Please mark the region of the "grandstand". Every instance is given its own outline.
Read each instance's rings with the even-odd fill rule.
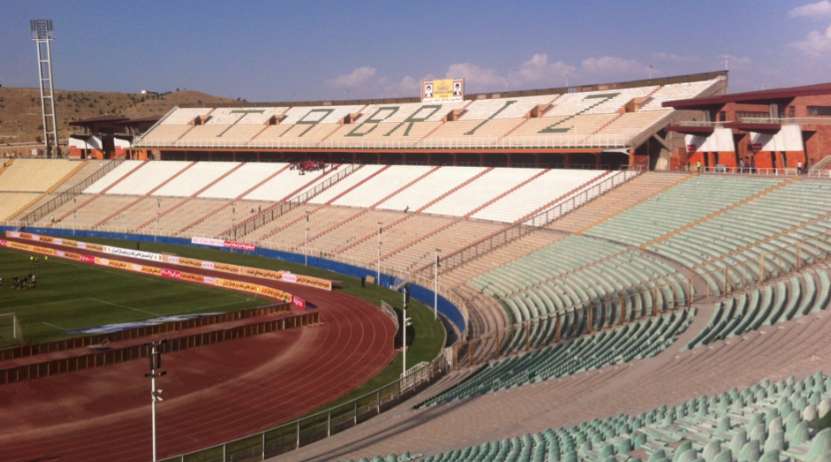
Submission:
[[[382,285],[410,284],[416,296],[432,304],[433,284],[438,288],[437,305],[456,341],[438,358],[453,369],[400,408],[389,420],[360,423],[357,403],[352,428],[333,436],[338,424],[316,422],[303,434],[303,421],[286,424],[296,426],[287,460],[503,460],[827,460],[831,455],[831,435],[818,423],[831,410],[826,356],[831,284],[831,186],[827,171],[798,172],[793,169],[678,168],[672,161],[683,140],[671,128],[693,125],[702,114],[680,109],[675,100],[720,98],[727,81],[723,72],[642,81],[489,95],[470,95],[461,101],[431,103],[409,100],[279,103],[173,109],[135,143],[134,160],[41,163],[18,159],[0,171],[6,225],[29,227],[40,231],[73,230],[142,238],[207,238],[251,246],[269,255],[365,276],[380,275]],[[264,432],[258,459],[270,454]],[[41,169],[36,183],[25,179]],[[374,413],[383,408],[379,391]]]
[[[138,156],[167,159],[198,158],[197,152],[228,160],[275,157],[288,152],[297,152],[333,161],[397,163],[400,154],[449,154],[442,163],[471,162],[458,158],[470,153],[477,156],[473,162],[506,162],[505,153],[524,154],[556,153],[562,155],[526,158],[521,162],[537,166],[582,164],[596,167],[607,166],[668,164],[669,153],[664,129],[672,122],[690,117],[683,112],[662,106],[668,100],[720,94],[725,89],[726,73],[716,72],[648,80],[530,91],[467,95],[464,101],[424,103],[417,99],[261,104],[254,107],[174,108],[133,144]]]

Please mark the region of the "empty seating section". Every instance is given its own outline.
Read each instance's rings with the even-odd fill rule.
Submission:
[[[340,127],[345,117],[351,114],[356,114],[362,109],[363,105],[345,106],[293,107],[285,113],[285,119],[278,124],[265,130],[254,140],[255,144],[291,144],[304,145],[315,144],[321,141]]]
[[[352,259],[369,263],[377,260],[377,233],[379,221],[383,230],[381,237],[381,253],[385,254],[397,249],[429,233],[453,223],[455,219],[447,217],[413,214],[406,220],[396,225],[391,225],[401,219],[401,214],[378,211],[373,213],[363,215],[358,219],[346,224],[343,230],[339,229],[336,236],[334,232],[323,241],[319,241],[321,246],[325,241],[334,244],[335,253],[340,253]],[[359,244],[354,244],[363,238]],[[353,234],[349,234],[350,229]]]
[[[831,429],[814,429],[818,419],[826,418],[831,407],[831,378],[819,372],[802,380],[791,377],[775,382],[765,380],[742,390],[732,389],[721,394],[703,395],[675,405],[664,405],[639,414],[622,414],[583,422],[576,426],[547,429],[542,432],[482,443],[477,446],[456,449],[433,455],[413,454],[392,455],[361,460],[357,462],[471,462],[488,461],[529,462],[589,460],[594,461],[641,461],[659,462],[682,461],[726,462],[739,461],[794,461],[817,462],[831,459]]]
[[[114,216],[99,228],[104,229],[141,231],[154,234],[175,233],[182,225],[175,229],[171,229],[168,225],[182,214],[186,213],[186,209],[179,209],[175,215],[162,215],[169,209],[177,206],[186,199],[179,197],[150,196],[141,199],[129,208]],[[139,227],[149,221],[153,222],[143,228]],[[155,220],[158,215],[158,224]]]
[[[574,91],[526,96],[498,96],[455,102],[434,103],[412,102],[368,102],[364,104],[272,107],[177,108],[138,142],[137,146],[153,146],[224,145],[244,147],[316,147],[321,148],[450,147],[467,143],[491,144],[506,142],[521,146],[567,146],[596,145],[604,138],[624,146],[663,118],[670,110],[661,107],[662,101],[694,97],[719,85],[722,79],[716,77],[706,80],[625,88],[609,87],[587,91]],[[628,112],[616,122],[618,115],[634,110],[638,113],[657,111],[652,114],[632,118]],[[643,106],[630,105],[634,101]]]
[[[637,245],[644,244],[746,198],[780,182],[782,180],[738,177],[706,176],[698,176],[682,183],[588,230],[585,234]]]
[[[65,160],[27,159],[15,159],[0,175],[0,191],[5,192],[47,192],[56,186],[77,168],[81,166],[80,162]]]
[[[490,138],[494,140],[503,135],[523,121],[528,114],[537,106],[546,106],[557,96],[549,95],[525,97],[487,99],[475,100],[466,107],[461,117],[457,120],[447,122],[437,129],[425,142],[429,143],[433,140],[462,140],[466,138]]]
[[[476,241],[497,231],[504,226],[495,223],[487,222],[459,222],[444,228],[440,227],[438,232],[428,229],[420,229],[420,235],[396,248],[396,253],[385,256],[386,262],[395,268],[414,269],[431,264],[436,249],[449,253],[466,246],[471,242]],[[410,223],[405,226],[414,226],[414,223]],[[394,229],[394,233],[399,234]]]
[[[325,204],[329,202],[352,189],[356,189],[362,185],[362,183],[371,182],[375,179],[375,175],[386,167],[382,165],[362,165],[355,171],[309,200],[310,203],[319,204]]]
[[[585,170],[551,169],[502,198],[474,213],[470,218],[506,222],[511,223],[520,219],[557,199],[569,197],[591,184],[606,172],[605,171],[595,170]]]
[[[667,84],[662,86],[651,95],[649,101],[640,110],[659,110],[664,109],[661,104],[666,101],[691,98],[697,96],[708,96],[712,89],[721,84],[718,80],[706,80],[702,81]]]
[[[672,110],[658,110],[654,111],[632,112],[622,114],[607,125],[602,128],[602,133],[610,135],[622,135],[634,137],[644,132],[645,128],[649,127],[657,123],[661,122],[672,114]]]
[[[100,179],[88,187],[83,192],[86,194],[95,194],[103,192],[112,186],[124,177],[130,174],[136,169],[142,166],[143,162],[139,161],[128,160],[123,162],[105,175]]]
[[[592,114],[590,115],[562,116],[548,117],[529,119],[509,135],[507,139],[515,141],[522,138],[526,138],[531,142],[535,140],[547,143],[557,142],[579,144],[582,139],[595,133],[599,129],[616,118],[617,114]]]
[[[256,201],[232,201],[224,203],[222,207],[218,207],[199,219],[196,224],[181,232],[182,235],[191,236],[218,237],[226,230],[256,214],[271,203]]]
[[[373,180],[353,190],[334,201],[332,205],[367,208],[372,206],[413,182],[417,180],[424,175],[428,174],[435,167],[421,166],[415,166],[393,165],[379,173]]]
[[[203,198],[235,198],[245,193],[259,184],[281,171],[287,168],[287,164],[281,163],[259,163],[251,162],[245,164],[217,182],[204,191],[200,193],[198,197]]]
[[[0,222],[12,219],[15,216],[30,204],[37,200],[42,195],[39,193],[6,193],[0,192]]]
[[[187,167],[191,165],[191,162],[179,161],[167,161],[163,162],[148,162],[142,166],[140,173],[130,175],[111,187],[106,194],[131,195],[145,195]]]
[[[91,229],[98,223],[105,218],[110,215],[129,205],[135,201],[137,197],[122,195],[108,195],[104,194],[99,196],[81,195],[75,200],[69,202],[55,211],[49,218],[50,219],[54,217],[57,221],[57,226],[68,228]],[[86,205],[88,200],[93,201]],[[60,217],[67,214],[62,220]]]
[[[762,287],[752,289],[747,292],[727,298],[717,303],[708,324],[687,346],[692,348],[746,333],[750,331],[814,313],[827,308],[831,294],[831,278],[827,267],[821,266]]]
[[[492,362],[465,381],[427,401],[424,405],[436,405],[462,399],[467,399],[488,393],[546,380],[558,378],[611,365],[653,356],[672,344],[680,333],[686,329],[694,314],[685,310],[674,312],[629,323],[625,325],[536,350]]]
[[[57,193],[65,191],[77,185],[94,174],[106,164],[109,162],[120,162],[122,161],[106,160],[85,160],[80,162],[74,161],[82,165],[76,170],[71,171],[65,181],[59,182],[53,192]]]
[[[651,172],[645,172],[625,184],[586,204],[551,223],[548,228],[570,232],[580,232],[588,228],[620,213],[656,195],[680,182],[690,178],[686,175],[673,173]]]
[[[603,240],[579,236],[570,236],[476,278],[471,283],[476,289],[499,300],[505,308],[511,322],[518,325],[532,321],[529,332],[518,333],[506,348],[510,350],[522,343],[544,344],[557,336],[576,336],[584,332],[630,320],[685,304],[689,296],[685,278],[666,263],[637,250]]]
[[[153,196],[184,197],[192,196],[202,189],[240,165],[239,163],[231,162],[198,162],[194,165],[152,193]]]
[[[264,129],[272,118],[283,112],[287,108],[257,108],[232,107],[228,108],[218,108],[210,112],[207,121],[203,124],[195,126],[186,133],[177,142],[182,144],[199,143],[214,144],[248,142],[251,138]]]
[[[145,133],[137,143],[145,143],[148,145],[175,145],[178,140],[190,130],[195,127],[195,120],[198,118],[206,118],[212,110],[211,108],[175,108],[158,124],[151,130]]]
[[[279,201],[288,200],[299,195],[319,182],[324,180],[335,171],[331,170],[324,171],[320,170],[309,172],[305,172],[301,170],[288,168],[284,170],[244,196],[245,200],[272,201]]]
[[[162,234],[175,235],[179,234],[181,230],[201,220],[207,219],[215,214],[217,210],[224,208],[228,208],[227,212],[231,214],[230,201],[217,199],[191,199],[184,205],[167,214],[160,218],[158,226]],[[147,225],[143,230],[150,231],[155,231],[157,225],[155,222],[155,213],[143,217]],[[223,230],[231,226],[231,217],[224,217],[223,221],[218,222],[224,226]],[[162,198],[161,203],[163,208],[171,199]],[[169,208],[175,206],[175,204],[169,204]]]
[[[465,216],[492,200],[496,199],[502,193],[508,191],[543,171],[539,169],[493,169],[476,179],[466,186],[451,193],[436,203],[424,209],[424,213],[458,216]]]
[[[799,260],[810,262],[818,258],[824,258],[831,253],[831,242],[828,238],[828,232],[831,227],[831,184],[825,181],[804,180],[786,184],[755,199],[694,226],[654,246],[657,252],[696,268],[709,282],[712,290],[717,293],[724,288],[723,273],[728,271],[729,285],[733,287],[742,287],[759,281],[766,277],[776,276],[794,270]]]
[[[415,184],[378,205],[376,208],[383,210],[404,211],[404,210],[415,211],[420,209],[446,193],[485,171],[485,167],[442,167],[427,176]]]

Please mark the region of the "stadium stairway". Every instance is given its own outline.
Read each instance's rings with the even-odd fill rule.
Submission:
[[[103,226],[112,219],[124,213],[128,213],[131,208],[157,191],[178,177],[191,168],[196,165],[196,162],[190,162],[190,163],[165,180],[163,181],[143,195],[139,196],[133,201],[127,204],[108,215],[93,225],[92,228],[95,229]]]

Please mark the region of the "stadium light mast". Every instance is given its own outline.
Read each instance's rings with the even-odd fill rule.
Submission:
[[[163,389],[156,389],[156,379],[166,375],[166,371],[162,370],[162,361],[161,357],[163,342],[158,341],[154,341],[149,344],[150,351],[148,356],[149,360],[149,372],[144,376],[150,379],[151,385],[151,425],[152,447],[152,462],[158,462],[157,451],[156,411],[156,403],[163,401],[162,397]]]
[[[42,113],[43,141],[45,148],[45,157],[60,157],[60,151],[58,145],[57,122],[54,99],[52,60],[53,23],[51,19],[34,19],[29,22],[32,35],[32,40],[36,43],[38,72],[38,84],[40,92]]]

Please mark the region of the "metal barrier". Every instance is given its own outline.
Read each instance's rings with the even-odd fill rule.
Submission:
[[[146,341],[124,347],[91,352],[86,354],[0,369],[0,384],[12,383],[76,371],[89,368],[101,367],[147,357]],[[319,322],[319,312],[311,312],[262,321],[256,323],[168,338],[165,348],[166,352],[174,352],[272,332],[296,328]]]
[[[186,320],[166,322],[161,324],[137,327],[107,334],[83,336],[50,342],[26,345],[0,350],[0,361],[11,360],[36,355],[75,349],[103,343],[120,341],[178,331],[215,324],[235,321],[289,311],[289,304],[274,304],[257,308],[213,315],[203,316]]]

